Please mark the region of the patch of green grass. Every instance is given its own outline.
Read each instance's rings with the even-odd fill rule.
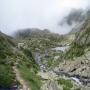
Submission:
[[[78,57],[84,54],[85,53],[85,49],[90,48],[90,40],[89,42],[90,35],[90,27],[85,30],[80,31],[82,32],[78,32],[76,33],[77,35],[74,41],[72,42],[71,47],[66,53],[65,57],[69,59],[73,59],[74,57]]]
[[[70,49],[66,52],[66,56],[67,58],[71,58],[72,59],[74,57],[78,57],[84,54],[84,47],[79,45],[80,44],[77,44],[74,42]]]
[[[32,71],[34,70],[31,70],[24,65],[20,65],[19,68],[21,75],[28,83],[32,90],[40,90],[41,84],[42,84],[41,81],[40,77],[36,75],[36,73]]]
[[[49,68],[50,67],[53,65],[53,58],[52,60],[48,60],[47,64]]]
[[[69,87],[63,86],[63,90],[71,90]]]
[[[9,87],[13,86],[13,83],[15,83],[15,74],[13,72],[12,66],[11,63],[12,65],[11,57],[13,56],[13,52],[12,51],[11,46],[7,40],[7,39],[2,36],[0,36],[0,86],[3,87]],[[9,59],[9,57],[10,57],[10,58]]]
[[[61,78],[58,80],[58,84],[63,85],[68,88],[72,88],[73,86],[73,85],[71,81],[72,80],[66,80],[62,78]]]
[[[77,89],[73,89],[76,90],[82,90],[79,88],[75,88]]]
[[[11,72],[13,71],[9,65],[6,65],[0,64],[0,86],[3,87],[8,87],[12,86],[13,83],[15,78],[14,79],[15,75]]]

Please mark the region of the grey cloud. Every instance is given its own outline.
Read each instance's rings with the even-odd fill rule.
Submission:
[[[89,4],[90,0],[0,0],[0,30],[1,30],[6,33],[9,34],[10,34],[15,31],[22,28],[40,28],[42,29],[47,28],[54,32],[57,32],[61,34],[62,33],[67,33],[70,29],[70,27],[66,25],[67,26],[61,27],[59,26],[58,23],[63,17],[69,13],[72,8],[81,8],[85,9],[85,8],[90,5]]]

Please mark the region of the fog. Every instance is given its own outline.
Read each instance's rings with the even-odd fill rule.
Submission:
[[[8,34],[10,34],[19,29],[29,28],[33,28],[48,29],[52,31],[52,32],[61,33],[59,34],[64,34],[68,33],[71,29],[71,27],[67,25],[61,26],[58,24],[62,18],[68,14],[69,14],[69,13],[73,8],[80,9],[78,8],[87,9],[85,8],[89,7],[90,0],[0,0],[0,30],[5,33]]]

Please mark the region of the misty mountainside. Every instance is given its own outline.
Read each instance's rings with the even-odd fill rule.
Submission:
[[[76,37],[75,42],[80,45],[85,46],[85,47],[90,46],[90,21],[88,19],[84,24],[80,30],[81,31],[79,31],[76,33]]]
[[[90,16],[89,18],[90,14],[90,10],[88,10],[88,12],[87,10],[85,14],[84,12],[84,17],[85,17],[82,22],[81,22],[74,27],[69,33],[69,35],[75,35],[75,38],[70,47],[72,47],[66,52],[68,53],[67,57],[69,54],[69,57],[73,57],[77,56],[75,57],[83,55],[84,53],[90,49]]]
[[[68,15],[64,17],[60,23],[60,25],[67,24],[70,26],[74,24],[77,24],[78,22],[78,24],[83,21],[84,21],[85,17],[85,11],[84,11],[81,9],[72,9]]]
[[[27,29],[19,30],[15,33],[15,37],[20,39],[20,38],[24,39],[30,37],[40,37],[44,36],[45,38],[45,35],[49,35],[50,34],[49,30],[44,30],[44,31],[37,28],[32,28],[34,29]]]
[[[83,23],[74,28],[73,29],[70,33],[73,34],[75,34],[75,38],[74,43],[75,43],[81,46],[88,48],[90,45],[90,16],[89,18],[90,14],[90,10],[88,10],[85,15],[85,19]],[[78,27],[79,27],[79,28],[78,29]]]
[[[89,69],[90,62],[89,64],[90,52],[90,22],[88,18],[79,23],[77,27],[73,28],[73,31],[78,30],[76,32],[67,34],[65,35],[58,35],[59,38],[56,38],[57,35],[53,33],[48,32],[45,37],[43,32],[42,36],[41,36],[38,34],[37,33],[31,34],[34,36],[30,37],[30,34],[26,36],[26,37],[22,39],[22,43],[24,43],[25,44],[21,47],[28,48],[26,49],[30,48],[34,55],[35,52],[37,57],[38,55],[37,61],[36,61],[39,66],[41,71],[40,71],[39,75],[40,75],[42,79],[46,79],[41,81],[43,81],[42,89],[40,90],[49,90],[46,88],[48,87],[49,89],[50,90],[54,89],[52,90],[59,90],[58,87],[61,88],[61,87],[64,88],[60,90],[63,90],[65,88],[67,90],[66,88],[68,88],[68,90],[73,90],[73,88],[81,90],[89,90],[90,88],[89,89],[90,82],[89,84],[90,76],[89,71],[90,67]],[[51,50],[52,48],[57,47],[61,47],[66,46],[66,48],[69,44],[69,48],[64,51],[60,51],[56,50],[55,51]],[[70,78],[70,81],[69,81],[65,78],[62,77],[62,75]],[[71,77],[72,79],[73,76],[76,80],[75,79],[73,84]],[[75,83],[76,81],[78,83],[79,85],[79,86],[76,84]],[[48,86],[48,82],[51,85],[49,86]],[[55,86],[55,87],[51,84],[53,83]],[[74,84],[76,85],[76,87],[74,87]],[[51,77],[49,74],[51,74],[52,73]],[[67,85],[70,84],[70,87]],[[41,33],[42,31],[38,32]],[[78,79],[79,80],[78,82],[77,81]],[[85,86],[85,87],[82,86],[86,85]],[[37,31],[32,31],[35,32]],[[72,40],[69,39],[71,38]],[[51,78],[54,77],[53,79]],[[35,34],[35,36],[33,35]],[[54,38],[53,36],[54,34]],[[56,76],[58,75],[58,77]],[[27,30],[26,31],[27,33]],[[48,36],[49,35],[51,36]],[[19,39],[20,41],[20,38]],[[44,72],[41,72],[42,71]],[[56,78],[57,77],[57,80]]]
[[[83,11],[82,13],[83,17],[81,16],[77,18],[78,20],[76,21],[80,20],[78,19],[82,17],[82,21],[76,24],[74,28],[68,33],[70,34],[74,34],[79,31],[83,29],[84,27],[85,29],[87,24],[90,19],[90,10],[86,10],[88,11]],[[72,19],[67,18],[70,20]]]
[[[74,57],[74,54],[75,56],[83,55],[85,53],[85,49],[86,51],[90,49],[90,20],[85,20],[83,24],[79,26],[79,28],[77,28],[77,30],[76,30],[76,26],[75,29],[73,29],[73,31],[70,31],[74,33],[69,33],[69,34],[75,34],[75,40],[72,42],[70,50],[67,52],[71,57]],[[75,32],[74,32],[75,31]],[[68,52],[69,52],[69,53]],[[70,54],[71,54],[71,55]]]
[[[78,79],[80,83],[77,84],[82,87],[79,88],[79,90],[89,90],[90,88],[90,22],[89,17],[86,17],[86,18],[81,26],[81,24],[78,24],[79,28],[77,27],[74,28],[73,29],[74,32],[76,29],[77,28],[77,31],[72,33],[69,33],[69,35],[74,34],[75,36],[75,38],[70,45],[70,46],[63,55],[65,57],[61,59],[64,61],[62,62],[60,62],[58,66],[55,69],[54,67],[54,71],[56,71],[56,72],[59,76],[61,72],[62,73],[61,76],[62,74],[67,76],[70,77],[74,77],[74,79]],[[85,85],[84,86],[84,87],[80,85],[79,84]],[[73,89],[69,89],[67,90],[71,90]]]
[[[11,37],[0,32],[0,89],[3,90],[11,90],[15,89],[15,90],[19,89],[26,90],[90,90],[90,22],[89,17],[90,13],[89,11],[85,12],[88,14],[84,14],[85,18],[83,20],[82,11],[80,10],[78,11],[72,12],[73,13],[69,16],[70,22],[69,20],[69,24],[71,24],[78,21],[79,19],[78,24],[70,33],[64,35],[60,35],[55,33],[53,33],[46,29],[44,30],[36,29],[38,28],[27,29],[17,30],[19,31],[15,32],[14,37]]]
[[[23,29],[19,30],[15,33],[15,37],[20,39],[33,38],[43,38],[56,37],[54,38],[59,37],[59,34],[52,33],[47,29],[41,30],[37,28],[33,28],[29,29],[30,28],[26,29]]]
[[[65,25],[69,25],[71,28],[72,26],[72,30],[68,33],[70,34],[74,34],[82,29],[83,25],[85,26],[85,24],[89,19],[90,21],[90,9],[85,10],[81,9],[72,9],[68,15],[64,17],[60,23],[58,24],[62,26],[63,24],[63,26]]]
[[[25,90],[27,90],[27,88],[31,90],[81,90],[85,89],[84,90],[90,89],[89,86],[90,85],[88,79],[89,81],[89,63],[86,64],[85,62],[87,61],[84,55],[84,53],[89,60],[89,58],[90,52],[89,54],[90,48],[90,24],[89,20],[85,22],[85,27],[84,24],[81,30],[76,33],[74,38],[72,37],[74,36],[71,37],[71,34],[63,35],[58,35],[59,38],[56,38],[57,35],[53,33],[53,34],[49,32],[45,33],[44,34],[48,36],[51,35],[50,37],[47,37],[43,35],[41,37],[40,34],[36,33],[36,31],[32,31],[35,32],[31,37],[29,33],[27,33],[31,31],[29,30],[30,31],[27,30],[16,39],[15,39],[0,32],[0,88],[12,90],[13,88],[16,90],[17,90],[17,88]],[[69,44],[69,48],[65,51],[52,50],[52,48],[59,47],[64,47],[68,46]],[[73,38],[73,40],[70,41],[70,42],[67,40],[71,40],[69,38]],[[76,81],[72,79],[72,77],[76,78]],[[43,34],[42,31],[38,32]],[[77,78],[79,77],[82,77],[82,79]],[[85,66],[86,69],[85,70],[83,66]],[[24,33],[26,34],[23,38]],[[20,30],[21,34],[23,31],[21,32]],[[43,31],[43,32],[47,32],[45,31]],[[65,78],[63,77],[64,75],[65,77]],[[85,81],[86,79],[87,81],[87,82]],[[78,66],[75,65],[77,64]],[[54,34],[54,38],[53,36]],[[87,76],[88,74],[88,78]]]

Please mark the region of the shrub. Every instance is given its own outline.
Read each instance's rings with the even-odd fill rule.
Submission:
[[[72,82],[70,81],[72,80],[66,80],[61,78],[58,80],[58,84],[64,85],[65,86],[69,88],[72,88],[73,86]]]
[[[19,68],[21,75],[29,84],[32,90],[40,90],[41,84],[41,82],[40,77],[36,75],[34,71],[29,71],[31,70],[24,65],[20,65]],[[33,69],[33,68],[32,67],[32,69]]]
[[[63,86],[63,90],[71,90],[69,87]]]
[[[0,86],[3,87],[8,87],[12,86],[12,84],[14,81],[14,77],[15,77],[13,73],[12,74],[12,69],[8,66],[4,65],[0,65]]]

